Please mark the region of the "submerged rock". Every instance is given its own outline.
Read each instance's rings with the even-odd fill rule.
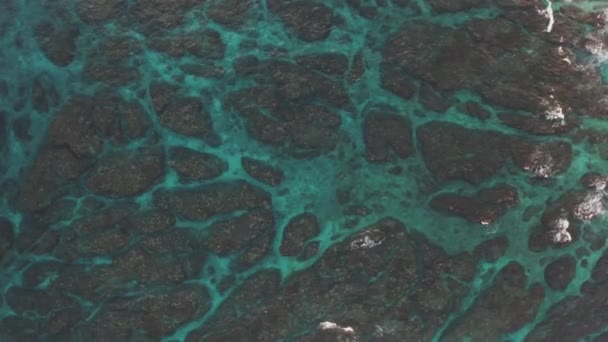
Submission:
[[[513,161],[520,168],[533,174],[539,178],[547,178],[559,173],[565,172],[569,167],[572,161],[573,155],[572,146],[566,142],[559,141],[555,142],[550,142],[542,144],[536,144],[525,142],[521,142],[514,146],[512,152]]]
[[[198,152],[198,151],[183,147],[174,147],[169,150],[169,164],[177,173],[182,181],[201,180],[207,180],[219,177],[226,171],[228,170],[228,163],[216,155],[204,152]]]
[[[287,256],[297,256],[303,253],[306,242],[310,239],[315,237],[319,234],[320,230],[319,224],[315,215],[310,213],[303,213],[292,218],[285,227],[283,233],[283,240],[280,247],[281,254]]]
[[[277,167],[273,166],[268,163],[253,158],[247,157],[241,157],[241,164],[246,173],[252,177],[262,182],[272,186],[277,186],[283,181],[284,175],[283,171]]]
[[[298,37],[303,40],[309,42],[324,40],[329,36],[333,27],[334,15],[333,10],[321,3],[316,3],[301,1],[293,2],[287,1],[278,7],[278,14],[287,27]]]
[[[86,185],[92,192],[111,197],[126,197],[139,194],[151,188],[165,174],[165,157],[163,151],[159,149],[149,149],[145,148],[131,152],[113,154],[104,158],[93,168],[91,177],[86,180]]]
[[[79,38],[80,32],[77,26],[65,21],[65,27],[59,27],[48,21],[44,21],[37,25],[35,29],[35,37],[43,53],[51,62],[60,67],[64,67],[67,66],[73,62],[76,56],[77,50],[77,39]]]
[[[154,193],[154,202],[156,206],[162,209],[168,210],[177,216],[184,219],[191,220],[207,219],[218,214],[228,214],[237,210],[260,209],[258,208],[267,209],[271,207],[271,199],[269,194],[262,190],[244,181],[232,181],[228,182],[218,182],[205,186],[194,188],[166,190],[160,190]]]
[[[479,191],[473,196],[469,197],[456,194],[442,194],[433,198],[431,202],[431,207],[436,210],[446,212],[453,215],[461,216],[471,222],[488,225],[493,223],[509,209],[518,204],[518,194],[516,188],[506,185],[483,189]]]
[[[378,111],[371,111],[366,117],[363,126],[364,141],[366,148],[366,159],[371,162],[386,162],[391,160],[392,154],[399,158],[403,159],[408,157],[414,152],[414,148],[412,140],[411,124],[405,117],[397,114],[389,114]]]
[[[419,142],[419,149],[428,169],[436,180],[443,181],[460,179],[475,184],[479,183],[495,174],[508,160],[511,146],[507,137],[501,133],[487,130],[476,130],[463,127],[452,123],[434,121],[418,127],[416,134]]]
[[[114,19],[124,13],[127,8],[128,3],[124,0],[104,0],[100,1],[96,0],[79,0],[76,5],[76,9],[78,14],[83,21],[88,24],[100,24],[112,19]]]
[[[576,259],[571,256],[565,256],[557,259],[546,266],[544,276],[545,276],[545,280],[551,289],[556,290],[565,290],[569,284],[573,279],[576,273]]]
[[[436,329],[446,322],[450,312],[457,307],[468,291],[467,282],[473,279],[477,260],[487,253],[501,255],[500,248],[491,253],[493,243],[483,244],[474,255],[466,253],[451,257],[417,233],[409,232],[398,220],[386,218],[365,228],[359,233],[329,248],[319,260],[309,268],[293,275],[280,287],[280,277],[273,271],[257,272],[235,291],[207,324],[191,332],[185,341],[199,341],[203,336],[210,341],[247,339],[266,340],[295,336],[304,341],[348,339],[364,336],[376,336],[382,331],[384,340],[397,341],[403,336],[423,340],[431,339]],[[510,280],[518,290],[517,295],[511,295],[507,286],[497,288],[506,303],[512,303],[533,313],[527,301],[516,296],[529,293],[535,304],[538,296],[519,288],[520,282]],[[506,304],[501,312],[503,321],[511,323],[490,322],[506,329],[515,328],[530,315],[521,316],[522,310],[509,311]],[[397,303],[394,307],[386,308],[386,302]],[[408,297],[402,297],[403,293],[409,293]],[[260,328],[252,331],[252,325]]]
[[[544,290],[540,284],[534,284],[527,286],[527,276],[523,266],[515,262],[511,262],[500,271],[493,285],[481,294],[473,305],[466,313],[462,320],[458,320],[454,325],[450,326],[443,336],[442,340],[449,341],[461,341],[467,338],[486,341],[500,339],[503,334],[515,331],[534,318],[540,305],[544,298]]]

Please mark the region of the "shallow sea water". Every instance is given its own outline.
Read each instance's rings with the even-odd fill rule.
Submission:
[[[604,189],[608,175],[608,5],[601,1],[481,0],[336,0],[332,1],[220,0],[2,0],[0,6],[0,341],[608,341],[608,255]]]

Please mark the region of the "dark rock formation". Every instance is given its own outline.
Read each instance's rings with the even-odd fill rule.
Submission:
[[[128,2],[124,0],[104,0],[100,1],[96,0],[79,0],[76,5],[76,9],[78,14],[83,21],[88,24],[101,24],[109,20],[116,18],[125,12],[127,8]]]
[[[527,285],[527,277],[524,269],[520,264],[513,262],[503,268],[495,280],[494,284],[477,298],[476,302],[466,313],[464,317],[456,322],[444,334],[442,340],[447,341],[461,341],[466,338],[470,338],[474,340],[491,340],[500,339],[503,334],[515,331],[534,318],[540,305],[544,298],[544,290],[539,284]]]
[[[431,202],[431,207],[436,210],[463,217],[471,222],[488,225],[494,222],[508,210],[518,203],[518,197],[517,190],[511,186],[505,185],[479,190],[474,196],[470,197],[454,194],[442,194],[433,198]]]
[[[323,54],[315,54],[298,56],[295,59],[298,64],[304,67],[318,71],[327,74],[327,75],[344,76],[348,68],[349,64],[348,58],[344,55],[339,53],[325,53]]]
[[[392,152],[399,158],[406,158],[414,152],[414,148],[412,140],[412,135],[410,122],[403,116],[395,114],[387,114],[376,111],[368,113],[363,124],[364,138],[366,146],[366,159],[371,162],[386,162],[390,160]]]
[[[573,155],[572,147],[568,142],[559,141],[537,144],[521,141],[513,146],[512,153],[513,162],[520,168],[533,174],[539,178],[546,178],[566,171],[569,167],[572,161]]]
[[[159,207],[170,211],[178,217],[191,220],[207,219],[218,214],[227,214],[239,210],[263,208],[268,209],[271,202],[270,195],[262,190],[257,188],[246,182],[242,181],[233,181],[231,182],[217,182],[203,187],[188,189],[160,190],[154,193],[154,203]]]
[[[260,160],[255,159],[248,157],[241,157],[241,165],[247,174],[256,179],[271,186],[277,186],[283,181],[284,175],[283,171],[278,168]]]
[[[334,21],[334,13],[330,8],[320,3],[314,3],[302,1],[292,2],[287,1],[278,7],[278,15],[288,28],[299,38],[308,42],[312,42],[326,39],[331,32]]]
[[[86,181],[86,185],[92,192],[111,197],[126,197],[139,194],[151,188],[165,174],[165,161],[164,152],[159,149],[141,149],[133,152],[123,152],[109,155],[101,160],[92,170],[92,174]]]
[[[495,174],[506,162],[509,156],[510,148],[507,137],[501,133],[487,130],[473,130],[449,123],[435,121],[421,126],[416,130],[420,151],[431,174],[439,181],[459,179],[472,183],[479,183]]]
[[[187,56],[205,59],[221,59],[224,57],[225,45],[219,33],[216,31],[208,29],[208,30],[197,31],[175,37],[165,37],[152,39],[149,44],[152,49],[166,53],[172,57],[177,58]]]
[[[304,251],[304,246],[309,239],[316,237],[320,230],[317,219],[314,214],[304,213],[296,216],[291,219],[283,231],[283,240],[280,247],[281,254],[287,256],[296,256],[301,255]]]
[[[78,328],[75,334],[83,338],[92,340],[136,338],[142,339],[159,338],[173,332],[180,325],[204,314],[210,306],[210,298],[205,288],[197,285],[187,285],[165,293],[161,292],[155,292],[127,297],[115,298],[106,303],[92,319]]]
[[[527,336],[526,341],[533,341],[541,339],[558,339],[564,341],[574,341],[582,339],[584,337],[602,330],[605,325],[604,321],[600,316],[608,307],[608,298],[604,290],[607,271],[608,258],[605,253],[598,261],[593,270],[591,279],[583,284],[580,296],[570,296],[565,298],[550,309],[542,322],[533,329],[531,333]],[[574,322],[580,322],[580,324],[571,324]]]
[[[27,212],[38,210],[49,206],[54,199],[65,194],[69,191],[68,187],[71,182],[79,178],[83,173],[87,166],[82,160],[76,158],[73,153],[64,148],[48,148],[39,151],[36,159],[30,169],[26,180],[20,190],[17,200],[17,205],[19,209]]]
[[[169,150],[169,164],[178,174],[181,181],[202,180],[207,180],[219,177],[221,175],[228,169],[228,164],[218,156],[210,153],[200,152],[184,147],[174,147]]]
[[[550,288],[554,290],[565,290],[569,284],[573,279],[576,273],[576,259],[571,256],[565,256],[557,259],[552,262],[546,266],[544,274],[545,280]]]
[[[7,253],[13,246],[14,242],[14,235],[13,226],[11,222],[7,219],[3,217],[0,217],[0,262],[2,262],[4,257]]]
[[[47,20],[36,26],[35,31],[35,38],[45,56],[53,63],[58,66],[63,67],[71,64],[75,57],[77,52],[76,42],[80,34],[78,27],[65,22],[66,27],[58,27]]]
[[[203,241],[204,246],[209,250],[221,256],[226,256],[231,254],[238,253],[238,259],[239,267],[248,267],[252,265],[268,253],[270,247],[275,233],[275,224],[272,212],[265,210],[255,210],[230,220],[220,221],[212,225]]]
[[[231,26],[237,26],[244,23],[252,6],[252,2],[248,1],[234,0],[214,0],[210,2],[206,12],[207,16],[212,20],[222,25]]]
[[[467,101],[467,102],[463,104],[460,108],[460,110],[464,113],[470,116],[481,120],[485,120],[489,118],[490,117],[490,113],[477,103],[473,101]]]
[[[476,261],[492,244],[481,246],[475,256],[466,253],[450,258],[441,250],[416,233],[410,233],[396,220],[387,218],[363,230],[359,233],[332,247],[311,268],[294,275],[279,289],[279,275],[270,271],[256,273],[238,288],[206,325],[194,331],[187,337],[186,341],[200,341],[203,337],[209,341],[220,341],[246,339],[263,340],[274,340],[279,336],[297,336],[304,341],[319,341],[318,337],[332,334],[327,331],[318,331],[335,323],[336,329],[349,327],[354,330],[348,336],[371,336],[381,328],[385,339],[398,341],[403,336],[424,340],[431,339],[436,329],[444,323],[452,310],[457,307],[468,290],[466,283],[474,278]],[[506,302],[513,303],[519,308],[525,303],[525,309],[531,312],[529,303],[510,294],[509,285],[516,282],[518,295],[528,293],[520,288],[519,282],[510,279],[509,284],[497,288]],[[520,321],[525,320],[521,310],[510,311],[504,305],[502,328],[517,328]],[[536,304],[537,298],[532,290],[530,294]],[[387,309],[385,303],[396,303]],[[403,298],[403,293],[410,294]]]

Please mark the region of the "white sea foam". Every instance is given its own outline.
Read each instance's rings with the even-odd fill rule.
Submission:
[[[552,236],[552,240],[554,243],[561,244],[567,243],[571,242],[572,238],[570,234],[567,230],[552,230],[551,232]]]
[[[542,10],[538,10],[538,13],[548,19],[549,21],[545,30],[545,32],[551,32],[555,23],[554,14],[552,4],[553,6],[552,0],[547,0],[547,6],[546,8]]]
[[[552,229],[550,232],[552,241],[557,244],[562,244],[571,242],[572,238],[568,230],[570,224],[567,218],[560,218],[556,220],[550,225]]]

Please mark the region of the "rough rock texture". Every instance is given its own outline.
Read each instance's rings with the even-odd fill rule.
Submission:
[[[535,11],[545,7],[540,1],[506,1],[497,5],[503,9],[503,15],[485,19],[473,19],[453,28],[421,20],[409,22],[390,35],[383,47],[382,72],[399,74],[404,79],[412,77],[428,82],[439,91],[462,89],[472,89],[482,96],[487,103],[530,113],[524,116],[509,115],[506,119],[515,121],[509,123],[519,128],[541,134],[558,133],[570,129],[574,112],[601,117],[607,112],[601,105],[606,86],[602,84],[601,77],[598,70],[585,70],[578,65],[572,49],[583,35],[582,28],[571,15],[564,15],[556,10],[557,24],[551,34],[532,37],[525,32],[542,32],[546,27],[548,19]],[[489,2],[480,0],[459,1],[434,0],[429,4],[437,12],[454,11],[483,6]],[[538,117],[559,107],[563,109],[566,125],[554,127],[552,123]],[[582,87],[576,94],[562,85],[582,79],[588,86]],[[574,42],[558,50],[552,43]],[[534,55],[528,55],[528,48],[534,49]]]
[[[571,256],[565,256],[557,259],[546,266],[544,276],[545,276],[545,280],[551,289],[556,290],[563,290],[567,288],[567,287],[574,277],[576,272],[576,259]]]
[[[608,253],[592,264],[604,250],[608,231],[602,227],[607,179],[601,168],[608,157],[608,136],[596,122],[608,118],[607,89],[599,62],[605,58],[607,16],[600,7],[580,9],[584,1],[553,1],[555,25],[548,33],[547,1],[541,0],[114,0],[28,1],[0,0],[0,37],[9,49],[0,53],[0,238],[0,309],[0,341],[158,341],[174,333],[190,341],[431,341],[443,327],[442,341],[496,341],[536,318],[529,341],[561,341],[606,340]],[[429,215],[427,206],[465,219],[447,230],[442,223],[460,221],[435,212],[406,227],[394,217],[379,220],[383,212],[403,216]],[[546,316],[536,313],[542,300],[559,300]],[[300,174],[316,172],[323,184],[304,184]],[[493,225],[491,229],[467,230],[467,221]],[[212,298],[225,301],[206,318]],[[506,176],[515,187],[499,185]],[[538,281],[550,292],[546,297]]]
[[[569,296],[564,299],[551,308],[543,321],[533,329],[531,333],[527,336],[526,341],[558,339],[564,341],[577,341],[590,334],[600,331],[605,327],[605,322],[601,315],[608,307],[608,297],[604,290],[606,283],[606,279],[608,260],[608,255],[604,254],[598,261],[593,270],[591,280],[584,283],[581,288],[581,296]]]
[[[434,178],[440,181],[460,179],[472,183],[479,183],[495,174],[507,162],[510,147],[506,136],[498,132],[483,130],[473,130],[450,123],[434,121],[420,126],[417,130],[417,136],[419,143],[419,147],[427,167]]]
[[[93,168],[91,176],[86,181],[86,185],[92,192],[111,197],[126,197],[139,194],[149,189],[164,175],[165,169],[165,161],[164,152],[159,149],[141,149],[136,151],[111,154],[104,158]]]
[[[47,141],[52,145],[64,145],[68,147],[72,153],[79,157],[88,157],[93,156],[100,152],[103,144],[103,140],[111,134],[112,123],[116,120],[116,98],[100,94],[99,96],[83,98],[79,97],[73,98],[62,108],[53,122],[48,131],[48,136]]]
[[[334,13],[330,8],[320,3],[304,2],[306,1],[291,2],[287,1],[286,4],[282,4],[278,10],[278,14],[287,27],[298,37],[303,40],[309,42],[317,41],[326,39],[331,32],[333,25],[333,21]]]
[[[518,195],[517,191],[514,187],[506,185],[483,189],[477,192],[474,196],[470,197],[454,194],[442,194],[433,198],[430,205],[433,209],[462,217],[472,222],[487,225],[493,223],[509,209],[518,204]]]
[[[13,226],[11,222],[7,219],[3,217],[0,217],[0,262],[2,262],[4,257],[7,253],[13,246],[14,242],[14,235]]]
[[[131,2],[129,9],[129,17],[136,24],[141,26],[141,30],[145,32],[155,32],[173,28],[183,24],[188,10],[204,2],[203,0],[179,0],[168,2],[161,0],[136,0]]]
[[[419,100],[422,105],[429,110],[441,113],[445,112],[451,106],[452,102],[442,94],[436,91],[432,86],[428,84],[421,85],[419,96]]]
[[[487,179],[496,173],[510,158],[520,168],[531,173],[538,178],[547,178],[567,170],[572,162],[573,155],[572,146],[566,142],[558,141],[543,143],[537,143],[498,132],[487,130],[474,130],[451,123],[435,121],[419,126],[417,130],[417,136],[426,166],[437,181],[454,180],[463,180],[475,184]]]
[[[79,0],[76,5],[76,9],[78,14],[83,21],[88,24],[100,24],[115,18],[124,13],[128,3],[124,0]]]
[[[255,87],[242,90],[230,94],[225,101],[226,105],[238,111],[246,120],[249,133],[255,139],[265,143],[280,146],[291,146],[296,154],[301,150],[316,154],[325,153],[334,149],[338,142],[341,117],[325,106],[297,103],[301,101],[314,98],[342,105],[347,99],[343,89],[332,81],[314,73],[285,64],[279,64],[273,69],[273,87]]]
[[[317,236],[320,232],[320,228],[316,216],[310,213],[304,213],[296,216],[291,219],[285,228],[283,234],[283,240],[280,247],[281,254],[287,256],[296,256],[301,255],[304,251],[305,245],[308,240]]]
[[[490,117],[490,113],[481,106],[475,102],[473,101],[468,101],[461,106],[461,110],[466,114],[470,116],[481,120],[485,120],[489,118]]]
[[[120,207],[113,207],[96,211],[79,220],[75,220],[70,226],[66,228],[58,238],[57,246],[53,246],[53,254],[59,258],[71,261],[80,257],[85,257],[109,255],[116,255],[122,252],[125,247],[129,244],[131,238],[128,233],[126,221],[128,216],[134,212],[137,208],[132,205],[125,204]]]
[[[164,126],[178,133],[188,136],[202,137],[211,132],[211,121],[209,115],[203,109],[201,102],[195,98],[181,98],[170,103],[165,107],[161,109],[157,109],[160,123]]]
[[[31,93],[31,97],[32,105],[34,109],[41,113],[47,113],[51,108],[55,108],[59,103],[59,95],[57,87],[54,83],[52,79],[49,75],[44,74],[37,77],[32,85]]]
[[[203,242],[207,249],[221,256],[226,256],[234,253],[238,253],[238,257],[239,266],[244,267],[248,267],[252,265],[265,255],[271,246],[272,240],[275,234],[275,224],[272,212],[267,210],[253,210],[246,214],[242,215],[230,220],[219,221],[208,228],[208,233]]]
[[[262,190],[257,188],[246,182],[242,181],[233,181],[229,182],[218,182],[198,188],[188,189],[162,190],[154,193],[154,203],[160,208],[168,210],[180,218],[196,220],[201,219],[206,219],[219,214],[227,214],[238,210],[242,210],[264,208],[270,208],[271,199],[269,194]]]
[[[380,327],[385,331],[385,337],[393,341],[405,335],[426,341],[433,336],[434,332],[447,318],[450,311],[457,307],[468,290],[466,283],[473,279],[477,261],[491,249],[491,244],[483,245],[475,255],[465,254],[450,258],[441,250],[416,233],[410,233],[396,220],[387,218],[365,229],[358,234],[330,248],[315,265],[287,280],[285,287],[279,288],[279,275],[270,271],[256,273],[228,299],[206,326],[194,331],[187,337],[187,341],[199,341],[203,338],[208,341],[245,340],[272,340],[287,334],[302,334],[302,341],[317,341],[317,329],[322,321],[334,322],[340,326],[351,326],[356,336],[371,336]],[[505,327],[516,327],[521,318],[521,311],[511,313],[507,310],[503,312],[503,320],[515,324],[499,325]],[[497,287],[507,301],[522,304],[502,287]],[[386,303],[395,303],[387,308]],[[370,277],[375,277],[373,282],[369,281]]]
[[[35,38],[45,56],[54,64],[61,67],[71,64],[76,55],[76,42],[80,33],[78,27],[65,22],[66,27],[57,27],[50,22],[46,21],[36,26],[35,31]]]
[[[344,76],[348,68],[349,61],[345,55],[338,53],[324,53],[320,54],[315,54],[298,56],[295,60],[301,66],[321,72],[329,75]]]
[[[277,186],[283,181],[284,175],[283,171],[265,162],[255,159],[247,157],[241,157],[241,165],[247,174],[256,179],[262,182],[272,186]]]
[[[537,144],[519,142],[513,149],[513,161],[520,168],[533,174],[539,178],[546,178],[558,173],[565,172],[569,167],[572,161],[573,155],[572,146],[566,142],[557,141],[545,143]]]
[[[183,147],[174,147],[169,150],[169,164],[178,174],[181,181],[200,180],[207,180],[219,177],[221,175],[228,169],[228,164],[219,157],[211,153],[199,152],[198,151]]]
[[[100,311],[88,322],[83,326],[78,328],[76,334],[80,338],[93,340],[114,339],[156,339],[171,333],[180,325],[194,318],[202,316],[209,309],[209,296],[203,287],[195,285],[189,285],[164,293],[152,293],[113,299],[106,303]]]
[[[381,75],[381,86],[385,89],[405,99],[411,99],[416,93],[417,88],[415,84],[410,80],[406,78],[399,74],[386,70],[384,70]]]
[[[482,340],[486,341],[500,339],[501,335],[519,329],[530,320],[534,318],[540,305],[544,298],[544,290],[540,284],[534,284],[528,287],[526,274],[522,265],[512,262],[503,268],[495,280],[493,285],[477,298],[476,302],[463,318],[450,327],[445,333],[442,340],[449,341],[462,341],[463,339]]]
[[[65,148],[46,148],[38,152],[38,156],[30,168],[27,180],[20,190],[17,200],[17,207],[21,210],[29,212],[41,209],[50,205],[52,200],[69,192],[69,187],[70,183],[80,177],[88,166],[81,160],[77,158]]]
[[[501,113],[497,116],[502,122],[508,126],[524,131],[531,134],[542,135],[548,135],[568,132],[577,126],[575,122],[565,122],[548,120],[541,117],[508,113]]]
[[[208,17],[212,20],[220,24],[228,26],[237,26],[242,24],[247,18],[248,12],[252,6],[252,1],[232,0],[214,0],[210,2],[206,12]]]
[[[208,30],[197,31],[175,37],[158,38],[151,40],[150,45],[151,48],[168,54],[172,57],[178,58],[186,56],[195,57],[203,59],[221,59],[224,57],[225,45],[221,38],[220,34],[215,30]]]
[[[456,0],[458,1],[450,0],[430,0],[429,3],[432,9],[437,12],[441,13],[448,12],[452,12],[463,11],[472,9],[482,7],[487,4],[488,0]]]
[[[579,182],[582,186],[588,189],[593,190],[604,190],[607,184],[608,180],[606,177],[596,172],[590,172],[582,176]]]
[[[412,140],[412,135],[410,122],[403,116],[395,114],[386,114],[379,112],[371,112],[366,117],[363,126],[364,139],[366,146],[366,160],[373,162],[386,162],[390,160],[393,153],[399,158],[406,158],[414,152],[414,148]]]
[[[85,66],[84,73],[85,78],[96,81],[100,81],[112,87],[120,85],[124,85],[140,79],[140,75],[138,69],[133,67],[134,64],[140,63],[139,59],[143,49],[142,43],[134,38],[118,35],[116,36],[109,36],[100,42],[94,50],[88,55]]]

